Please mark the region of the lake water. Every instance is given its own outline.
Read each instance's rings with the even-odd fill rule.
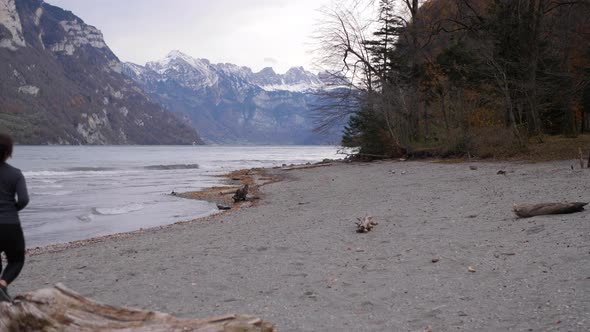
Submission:
[[[169,224],[209,215],[218,211],[214,204],[171,196],[171,192],[193,191],[222,183],[222,179],[212,176],[243,168],[279,166],[283,164],[296,164],[341,158],[334,146],[116,146],[16,146],[10,164],[21,169],[26,179],[32,203],[20,215],[28,247],[59,243]]]

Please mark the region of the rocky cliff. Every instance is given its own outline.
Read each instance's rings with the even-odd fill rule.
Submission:
[[[106,44],[99,30],[87,24],[72,13],[38,0],[0,0],[0,93],[0,130],[11,132],[17,142],[27,144],[180,144],[203,143],[188,121],[178,118],[145,93],[137,83],[122,74],[123,65]]]

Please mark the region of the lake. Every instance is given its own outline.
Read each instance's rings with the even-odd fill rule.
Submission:
[[[215,204],[169,196],[171,192],[193,191],[220,184],[224,180],[214,176],[238,169],[279,166],[283,164],[298,164],[341,158],[335,146],[15,146],[13,157],[8,162],[24,172],[32,202],[20,215],[28,247],[40,246],[165,225],[206,216],[218,212]]]

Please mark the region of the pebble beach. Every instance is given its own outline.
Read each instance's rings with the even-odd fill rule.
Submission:
[[[570,169],[573,162],[563,161],[539,163],[509,162],[444,163],[431,161],[383,161],[370,163],[336,163],[327,167],[266,170],[269,177],[281,178],[260,187],[257,202],[207,218],[161,227],[31,251],[21,276],[11,287],[11,294],[17,294],[61,283],[83,295],[105,303],[166,312],[183,317],[206,317],[234,313],[254,315],[274,323],[280,331],[582,331],[590,327],[590,214],[587,210],[580,213],[517,219],[511,210],[514,203],[590,201],[590,169]],[[355,220],[369,214],[379,223],[368,233],[356,233]]]

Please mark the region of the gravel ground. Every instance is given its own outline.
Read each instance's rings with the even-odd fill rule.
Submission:
[[[574,214],[515,219],[511,209],[513,203],[590,200],[590,170],[570,170],[571,161],[545,163],[486,163],[448,164],[429,162],[381,162],[366,164],[339,164],[329,167],[287,171],[270,170],[286,179],[263,187],[264,198],[255,206],[238,210],[209,219],[140,233],[53,253],[47,253],[30,257],[21,276],[10,289],[14,293],[24,292],[61,282],[84,295],[110,304],[130,306],[173,313],[183,317],[204,317],[229,313],[253,314],[276,324],[280,331],[497,331],[587,331],[590,327],[590,213],[586,211]],[[354,220],[367,214],[373,215],[379,223],[370,233],[356,234]],[[496,175],[497,170],[507,170],[507,175]]]

